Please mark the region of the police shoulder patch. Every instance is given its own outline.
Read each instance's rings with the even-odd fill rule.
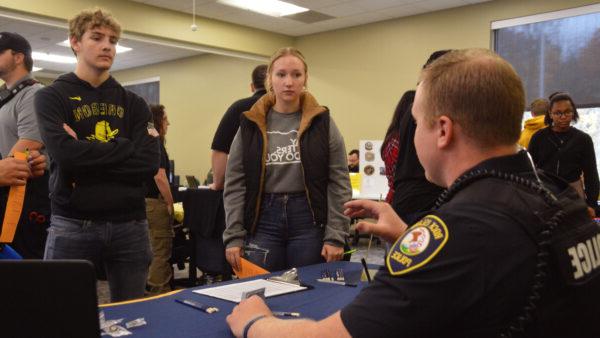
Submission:
[[[447,242],[449,235],[447,227],[443,220],[436,216],[432,215],[427,215],[408,229],[405,234],[398,239],[391,248],[386,258],[386,264],[390,274],[396,276],[405,274],[427,264],[431,260],[436,256]]]

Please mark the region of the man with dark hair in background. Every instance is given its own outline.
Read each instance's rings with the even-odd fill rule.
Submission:
[[[244,112],[250,110],[256,101],[266,93],[264,82],[266,77],[267,65],[262,64],[255,67],[252,73],[252,82],[250,86],[253,95],[235,102],[230,106],[223,116],[215,133],[211,147],[212,151],[212,155],[211,159],[212,163],[213,182],[209,187],[214,190],[224,190],[224,181],[229,151],[235,135],[239,127],[240,121],[240,115]]]
[[[16,33],[2,32],[0,36],[0,78],[5,82],[0,89],[0,154],[4,157],[12,156],[15,152],[40,151],[44,146],[40,135],[34,107],[34,95],[43,86],[34,79],[31,74],[33,63],[31,46],[25,38]],[[22,214],[12,246],[25,258],[42,258],[46,239],[50,215],[50,202],[48,196],[48,174],[42,171],[40,177],[30,180],[27,185],[26,198]]]
[[[532,117],[525,122],[518,144],[524,148],[528,148],[530,140],[535,133],[546,126],[544,122],[546,114],[547,114],[550,108],[550,104],[548,100],[543,98],[538,98],[533,101],[530,105],[530,110]]]
[[[348,171],[351,173],[358,173],[359,171],[359,154],[360,154],[358,149],[352,149],[348,154],[347,159],[348,167]]]

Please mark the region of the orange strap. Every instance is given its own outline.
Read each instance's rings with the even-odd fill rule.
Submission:
[[[26,187],[25,185],[22,186],[11,186],[10,189],[3,221],[1,234],[0,235],[0,243],[10,243],[13,241],[22,211],[23,207]],[[27,154],[22,152],[15,152],[14,157],[21,160],[27,160]]]

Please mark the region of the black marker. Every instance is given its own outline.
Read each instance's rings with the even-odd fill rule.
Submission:
[[[372,280],[369,272],[368,269],[366,261],[364,258],[361,258],[361,262],[363,266],[368,282],[370,283]]]

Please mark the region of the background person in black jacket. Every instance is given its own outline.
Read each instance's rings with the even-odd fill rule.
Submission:
[[[124,89],[109,73],[116,53],[116,47],[120,34],[120,26],[111,15],[99,9],[82,12],[69,21],[71,46],[77,58],[76,72],[62,75],[51,85],[37,92],[35,100],[41,134],[50,156],[52,216],[44,258],[49,259],[84,259],[103,264],[108,278],[112,302],[143,297],[151,257],[145,208],[145,190],[143,184],[157,173],[159,164],[159,150],[158,133],[152,123],[152,117],[147,104],[142,98]]]
[[[417,156],[416,150],[414,142],[416,127],[415,120],[411,114],[404,114],[398,122],[398,150],[397,163],[395,167],[393,186],[394,186],[394,193],[392,197],[391,204],[398,215],[409,224],[411,224],[418,220],[432,208],[437,198],[444,189],[426,179],[424,169]],[[451,50],[441,50],[433,52],[423,66],[423,70],[438,58],[449,52]]]
[[[250,86],[253,95],[235,102],[228,108],[221,120],[214,136],[211,148],[212,152],[211,158],[213,177],[213,182],[209,187],[214,190],[223,190],[226,167],[231,145],[240,123],[240,115],[244,112],[250,110],[254,103],[266,93],[264,82],[266,78],[267,65],[262,64],[255,67],[252,73],[252,82]]]
[[[579,116],[575,104],[568,93],[555,93],[550,98],[550,112],[546,115],[545,122],[548,126],[534,134],[529,145],[529,150],[537,167],[557,175],[570,183],[587,202],[589,209],[590,216],[595,218],[598,208],[597,201],[599,193],[599,182],[595,156],[594,145],[591,137],[586,133],[571,126],[571,122],[578,122]],[[583,186],[581,180],[583,173]]]

